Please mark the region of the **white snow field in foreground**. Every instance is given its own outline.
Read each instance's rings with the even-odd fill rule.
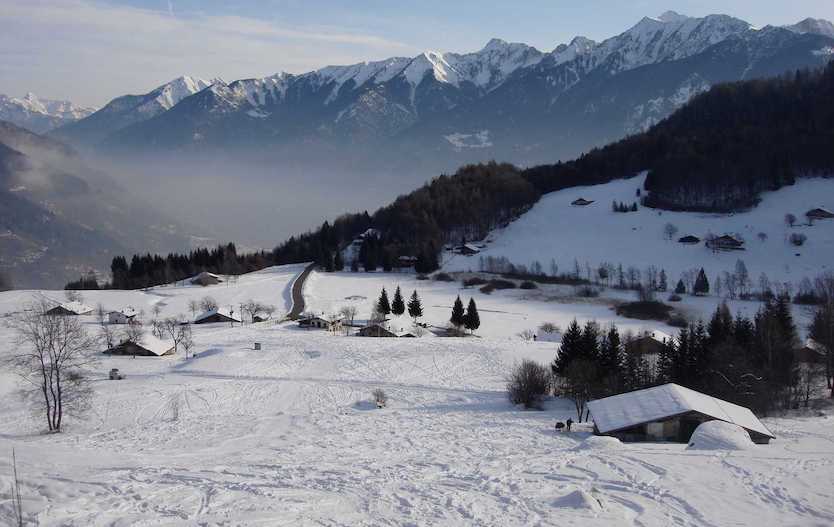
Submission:
[[[834,179],[802,179],[792,186],[762,194],[760,203],[750,211],[732,214],[715,214],[663,211],[642,207],[636,212],[618,213],[612,212],[612,201],[631,203],[639,200],[635,190],[642,189],[645,175],[600,185],[570,188],[545,195],[531,210],[505,228],[493,232],[488,238],[488,245],[479,255],[454,257],[443,266],[447,270],[479,270],[480,256],[507,257],[512,263],[528,266],[537,260],[548,270],[552,259],[556,260],[561,272],[572,273],[576,259],[584,271],[586,262],[594,269],[603,262],[633,266],[643,271],[651,265],[665,269],[672,288],[683,271],[704,266],[711,283],[718,273],[733,272],[737,259],[744,260],[754,283],[764,271],[772,283],[788,281],[796,285],[805,277],[812,279],[831,268],[834,257],[834,220],[815,221],[812,226],[806,225],[805,212],[818,207],[834,210]],[[718,236],[729,233],[741,235],[745,242],[745,250],[714,252],[705,247],[703,241],[708,232]],[[789,236],[795,233],[807,235],[807,242],[798,248],[789,242]],[[692,234],[703,240],[697,245],[684,245],[677,242],[678,238]],[[668,222],[679,228],[671,242],[664,237],[664,227]],[[797,217],[797,225],[789,228],[784,219],[789,212]],[[587,206],[571,206],[572,202],[581,197],[595,202]],[[759,232],[767,235],[763,242],[759,239]]]
[[[551,317],[567,317],[582,305],[520,301],[515,292],[498,292],[479,300],[482,321],[499,329],[505,322],[511,329],[478,338],[377,339],[340,336],[273,322],[235,328],[220,324],[193,327],[197,358],[184,360],[182,355],[157,358],[104,357],[91,372],[94,390],[92,409],[84,419],[67,418],[62,434],[44,435],[41,416],[32,413],[18,396],[19,381],[10,371],[0,369],[0,523],[11,517],[11,449],[15,449],[26,518],[37,525],[431,525],[640,525],[644,526],[831,525],[834,519],[834,420],[824,416],[764,419],[777,438],[767,446],[754,445],[748,450],[687,450],[686,444],[623,444],[591,437],[589,424],[577,424],[573,433],[556,433],[553,424],[575,414],[571,401],[548,400],[545,411],[523,411],[508,404],[503,388],[510,365],[524,357],[549,362],[557,351],[555,343],[529,343],[513,337],[527,306]],[[242,277],[237,284],[206,287],[163,287],[144,292],[88,292],[83,301],[115,307],[127,302],[149,306],[164,300],[163,315],[185,312],[188,299],[210,294],[222,302],[244,301],[250,298],[280,306],[301,266],[270,269]],[[357,294],[372,298],[382,282],[392,285],[398,275],[317,274],[304,291],[310,303],[323,308]],[[424,305],[448,304],[458,285],[418,282]],[[0,293],[0,318],[17,308],[32,292]],[[3,325],[0,329],[0,355],[13,349],[13,333]],[[388,393],[388,406],[382,410],[369,403],[376,387]],[[448,319],[447,306],[426,315],[432,323]],[[106,380],[110,368],[119,368],[125,380]],[[613,312],[599,308],[600,323],[612,320]],[[81,317],[94,331],[95,316]],[[63,292],[43,292],[59,299]]]

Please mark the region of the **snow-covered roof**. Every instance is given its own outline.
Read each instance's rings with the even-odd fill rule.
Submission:
[[[77,301],[68,302],[60,304],[60,307],[70,312],[80,315],[91,313],[93,310],[93,308],[82,303]]]
[[[651,331],[646,331],[640,336],[650,338],[660,343],[669,343],[673,342],[674,338],[670,335],[666,333],[659,330],[653,330]]]
[[[824,347],[819,343],[811,338],[807,338],[804,343],[804,347],[814,351],[820,354],[825,354],[826,352]]]
[[[108,314],[120,314],[126,317],[127,318],[132,318],[138,315],[138,313],[134,308],[129,306],[119,311],[112,311]]]
[[[213,309],[205,312],[195,318],[195,322],[198,322],[202,320],[218,314],[225,317],[232,319],[237,322],[240,322],[240,320],[234,316],[230,310],[223,308],[219,308],[217,309]]]
[[[137,344],[139,346],[153,353],[158,356],[162,356],[168,353],[174,346],[173,341],[158,338],[151,333],[147,333],[142,336],[141,343]]]
[[[775,437],[749,409],[669,382],[664,385],[613,396],[589,402],[588,407],[598,430],[602,433],[613,432],[645,423],[691,412],[697,412],[719,420],[735,424],[749,430],[771,437]]]

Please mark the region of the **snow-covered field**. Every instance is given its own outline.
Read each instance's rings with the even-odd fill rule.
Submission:
[[[635,195],[637,189],[642,189],[645,175],[594,186],[576,187],[548,194],[526,214],[505,228],[494,232],[488,237],[486,249],[479,255],[454,257],[444,265],[447,270],[478,270],[481,256],[507,257],[514,264],[529,265],[538,260],[548,271],[551,259],[555,259],[562,272],[572,272],[576,259],[584,271],[586,262],[594,269],[603,262],[633,266],[643,271],[650,265],[665,269],[673,286],[684,270],[704,267],[711,282],[720,272],[733,272],[737,259],[745,261],[752,281],[756,284],[761,273],[766,273],[771,282],[791,282],[795,285],[806,277],[812,280],[821,273],[832,269],[834,258],[834,220],[817,221],[811,226],[806,225],[805,212],[816,207],[834,210],[834,179],[802,179],[793,186],[762,194],[762,202],[750,211],[728,215],[661,211],[640,207],[637,212],[619,213],[612,212],[612,201],[631,203],[640,200]],[[745,240],[745,250],[715,253],[702,244],[691,246],[677,243],[679,237],[692,234],[703,240],[709,232],[715,235],[738,234]],[[808,239],[802,247],[795,247],[787,240],[792,233],[804,233]],[[669,222],[679,229],[671,242],[664,237],[664,227]],[[581,197],[595,202],[588,207],[571,206],[572,202]],[[799,224],[788,227],[784,220],[786,213],[794,213]],[[758,233],[765,233],[766,239],[761,241]]]
[[[482,338],[365,339],[296,328],[293,324],[264,324],[232,328],[225,325],[195,326],[196,359],[103,357],[94,370],[93,410],[83,419],[70,419],[61,435],[44,435],[40,418],[30,412],[17,394],[18,381],[9,371],[0,371],[0,525],[10,518],[10,451],[16,449],[25,512],[35,525],[555,525],[568,523],[588,525],[832,525],[834,518],[834,419],[823,416],[769,418],[764,422],[778,437],[772,444],[743,450],[689,450],[678,444],[611,445],[604,441],[588,441],[587,426],[569,434],[555,434],[552,424],[573,414],[571,402],[551,399],[543,412],[521,411],[507,403],[503,383],[510,364],[525,357],[548,362],[556,352],[553,342],[523,342],[514,334],[545,320],[560,323],[576,315],[595,317],[604,322],[617,319],[607,307],[547,301],[546,292],[505,291],[476,296],[483,325]],[[86,292],[86,303],[118,307],[128,302],[144,309],[164,300],[163,315],[187,312],[188,299],[210,294],[225,304],[254,299],[287,309],[290,284],[301,266],[270,269],[243,277],[235,284],[198,288],[188,286],[155,288],[147,292]],[[304,291],[311,308],[328,311],[351,301],[367,309],[384,283],[391,294],[398,282],[406,295],[416,288],[425,301],[427,322],[443,324],[460,284],[417,281],[413,276],[393,274],[313,274]],[[0,317],[16,309],[32,292],[0,293]],[[373,388],[383,388],[390,398],[387,408],[379,410],[369,400]],[[0,355],[9,353],[14,335],[4,326],[0,330]],[[106,381],[106,373],[115,366],[127,376],[123,381]],[[710,311],[709,298],[691,308]],[[61,292],[43,293],[60,299]],[[94,317],[83,317],[94,328]]]

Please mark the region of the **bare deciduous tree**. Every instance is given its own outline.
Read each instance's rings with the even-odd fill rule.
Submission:
[[[181,323],[180,319],[176,317],[169,317],[159,322],[161,334],[159,337],[167,336],[173,342],[174,348],[174,353],[178,353],[177,352],[184,340],[190,339],[191,333],[191,329],[189,325]]]
[[[667,240],[671,241],[678,231],[678,228],[674,224],[670,223],[666,223],[663,230],[665,236]]]
[[[348,305],[341,308],[339,313],[344,320],[343,328],[345,329],[345,333],[347,334],[353,326],[358,311],[357,307],[352,305]]]
[[[83,296],[80,291],[74,290],[65,290],[65,297],[68,302],[83,302]]]
[[[197,312],[200,308],[200,306],[199,302],[193,299],[188,302],[188,308],[191,313],[192,317],[192,318],[196,317]]]
[[[89,336],[78,317],[45,315],[51,306],[43,301],[24,308],[11,322],[17,334],[17,348],[10,358],[12,367],[42,399],[41,409],[46,419],[49,431],[60,431],[64,416],[83,412],[89,405],[90,390],[82,371],[94,363],[95,339]]]
[[[785,223],[790,227],[794,227],[795,224],[797,219],[795,215],[791,213],[787,213],[784,218]]]
[[[218,304],[216,300],[210,296],[205,296],[200,300],[199,305],[200,309],[204,312],[212,311],[218,309]]]

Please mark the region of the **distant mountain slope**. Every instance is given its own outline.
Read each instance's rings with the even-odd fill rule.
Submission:
[[[589,153],[574,161],[531,168],[524,175],[543,193],[577,185],[599,183],[648,171],[645,187],[650,193],[645,199],[647,205],[672,209],[718,211],[732,211],[755,206],[759,193],[792,184],[799,176],[834,176],[834,107],[830,102],[834,92],[834,63],[830,63],[824,70],[800,73],[775,79],[721,84],[698,96],[672,115],[646,131]]]
[[[91,269],[105,270],[113,254],[132,251],[184,249],[190,246],[188,228],[162,215],[152,207],[133,198],[107,175],[88,166],[72,149],[53,139],[42,137],[8,123],[0,122],[0,270],[9,273],[17,287],[62,286],[67,280]]]
[[[7,121],[36,133],[44,133],[61,126],[84,118],[92,114],[97,109],[75,105],[69,101],[65,101],[41,99],[32,93],[28,93],[22,98],[15,98],[0,94],[0,121]]]
[[[151,118],[170,109],[183,99],[207,87],[209,83],[201,79],[183,76],[173,80],[143,95],[126,95],[115,99],[85,119],[68,125],[54,131],[52,135],[57,138],[81,145],[90,145],[98,143],[109,135],[128,126]]]
[[[427,52],[412,58],[396,57],[381,61],[344,66],[331,66],[300,75],[281,74],[226,83],[219,81],[164,110],[122,117],[122,107],[133,108],[142,101],[121,97],[87,119],[55,132],[75,144],[97,144],[102,151],[124,154],[191,151],[255,152],[283,159],[298,157],[313,163],[323,158],[347,159],[374,167],[420,167],[424,171],[437,171],[472,161],[500,159],[526,165],[573,157],[590,148],[648,128],[715,83],[770,76],[798,69],[820,67],[834,57],[834,40],[825,21],[807,20],[786,28],[753,28],[746,22],[723,14],[692,18],[669,11],[657,18],[645,18],[625,32],[599,43],[580,36],[546,54],[526,45],[493,39],[482,50],[466,54]]]

